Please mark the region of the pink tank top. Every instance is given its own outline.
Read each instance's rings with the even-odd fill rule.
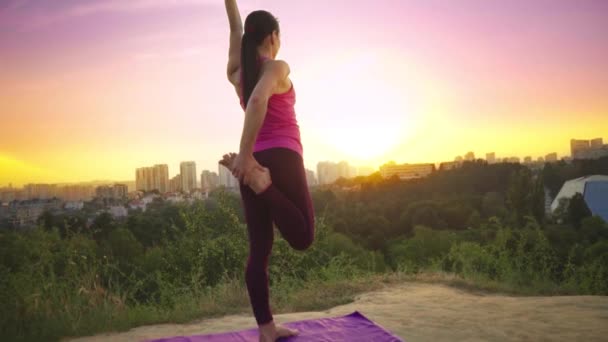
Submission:
[[[253,151],[255,152],[277,147],[289,148],[303,156],[303,148],[301,142],[299,126],[297,121],[294,107],[296,100],[295,91],[292,83],[290,90],[285,93],[272,95],[268,101],[267,112],[264,120],[257,137]],[[241,106],[245,111],[245,106],[242,95],[240,101]],[[262,57],[259,62],[261,63],[267,57]],[[243,83],[241,73],[241,84]]]

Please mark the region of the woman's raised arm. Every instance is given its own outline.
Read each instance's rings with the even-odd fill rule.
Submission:
[[[236,1],[237,0],[225,0],[225,4],[230,26],[230,35],[229,58],[227,66],[227,77],[234,85],[234,82],[236,74],[240,67],[241,51],[241,43],[243,32],[243,27],[241,18]]]

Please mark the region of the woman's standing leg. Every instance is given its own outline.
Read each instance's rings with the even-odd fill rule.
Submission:
[[[246,267],[245,278],[250,300],[255,318],[259,326],[265,324],[273,320],[269,304],[268,263],[272,248],[274,234],[270,212],[265,202],[259,199],[249,186],[241,184],[240,189],[241,196],[243,203],[248,232],[249,244],[249,254]]]

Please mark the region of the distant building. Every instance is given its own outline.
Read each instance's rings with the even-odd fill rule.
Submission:
[[[608,222],[608,180],[592,180],[586,182],[583,192],[584,199],[586,203],[592,214],[599,216],[606,222]]]
[[[102,186],[98,186],[95,191],[96,197],[104,199],[122,199],[126,198],[128,193],[128,189],[127,185],[121,184],[115,184],[112,186],[108,186],[106,185]]]
[[[9,205],[9,211],[14,212],[10,220],[13,226],[17,228],[27,228],[36,226],[38,219],[43,212],[47,210],[53,212],[61,209],[61,200],[57,199],[48,199],[44,200],[36,199],[31,200],[27,200]]]
[[[180,172],[182,183],[182,191],[188,193],[192,191],[197,188],[197,180],[196,165],[194,161],[190,161],[186,162],[180,162]]]
[[[149,189],[152,190],[157,189],[160,193],[164,193],[169,191],[169,176],[168,165],[164,164],[158,164],[153,167],[153,189]]]
[[[508,159],[509,163],[520,163],[520,158],[518,157],[511,157]]]
[[[13,223],[15,227],[23,227],[34,226],[40,216],[45,211],[46,207],[44,203],[32,203],[19,206],[16,210]]]
[[[317,184],[317,179],[316,179],[314,171],[307,169],[306,170],[306,175],[307,183],[309,187],[318,185]]]
[[[129,203],[129,208],[133,210],[137,210],[137,209],[141,210],[145,212],[146,210],[146,203],[145,203],[141,200],[134,200],[130,202]]]
[[[114,218],[120,218],[127,217],[128,215],[128,211],[126,207],[122,206],[111,206],[108,211],[112,216]]]
[[[465,159],[467,161],[474,161],[475,159],[475,157],[474,152],[468,152],[467,154],[466,152]]]
[[[16,199],[18,194],[18,191],[14,189],[5,190],[7,189],[0,191],[0,203],[7,203],[12,201]]]
[[[403,180],[426,177],[431,173],[435,171],[435,164],[403,164],[399,165],[392,162],[384,165],[380,167],[380,171],[381,175],[385,178],[390,178],[396,175]]]
[[[557,154],[558,153],[550,153],[545,156],[545,162],[551,163],[556,162],[558,161]]]
[[[585,140],[571,139],[570,143],[571,149],[571,156],[576,159],[576,158],[580,158],[580,153],[589,149],[590,145],[589,140]]]
[[[603,145],[603,138],[596,138],[591,140],[583,140],[571,139],[571,155],[572,159],[598,159],[602,157],[608,156],[608,145]]]
[[[204,170],[201,174],[201,188],[204,192],[213,190],[219,186],[219,176],[217,173],[206,170]]]
[[[64,203],[64,210],[73,210],[77,211],[78,210],[82,210],[84,206],[84,202],[82,201],[69,201]]]
[[[441,162],[439,166],[439,171],[442,171],[455,169],[461,166],[461,164],[462,163],[458,162],[453,161],[455,162]]]
[[[317,177],[319,185],[330,184],[334,182],[340,178],[352,178],[356,176],[357,171],[355,167],[351,166],[348,162],[344,161],[337,163],[326,161],[317,163]]]
[[[495,153],[493,152],[489,153],[486,153],[486,160],[488,164],[494,164],[496,161]]]
[[[239,188],[239,182],[237,178],[233,176],[229,169],[222,165],[218,163],[219,181],[219,185],[228,188]]]
[[[27,199],[50,199],[57,196],[57,186],[53,184],[27,184],[23,186],[23,190]]]
[[[608,222],[608,176],[604,175],[592,175],[578,178],[566,181],[553,201],[551,205],[551,211],[553,212],[557,209],[562,198],[571,198],[577,193],[582,194],[587,205],[593,214],[601,217],[604,221]]]
[[[339,177],[339,173],[338,168],[336,164],[328,161],[323,162],[319,162],[317,165],[317,171],[318,183],[321,185],[330,184],[336,181]]]
[[[602,147],[596,148],[591,148],[587,150],[583,151],[581,151],[578,155],[578,159],[597,159],[608,156],[608,145],[603,145]]]
[[[590,140],[590,148],[602,148],[604,144],[603,143],[603,139],[601,138],[597,138]]]
[[[170,179],[169,186],[169,191],[172,192],[181,192],[182,190],[182,182],[181,175],[179,174]]]
[[[148,191],[157,190],[161,193],[169,191],[169,186],[168,165],[164,164],[158,164],[151,167],[144,167],[136,169],[136,181],[135,183],[136,191]]]

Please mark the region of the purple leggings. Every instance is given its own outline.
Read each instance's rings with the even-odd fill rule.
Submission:
[[[314,213],[311,199],[308,189],[305,170],[301,154],[286,148],[271,148],[253,154],[258,163],[270,170],[272,185],[265,191],[257,195],[247,186],[240,183],[240,191],[247,223],[249,242],[249,254],[245,275],[248,292],[254,315],[259,326],[268,323],[273,320],[269,304],[268,263],[272,248],[274,236],[273,221],[283,237],[295,250],[305,250],[311,245],[314,239]]]

